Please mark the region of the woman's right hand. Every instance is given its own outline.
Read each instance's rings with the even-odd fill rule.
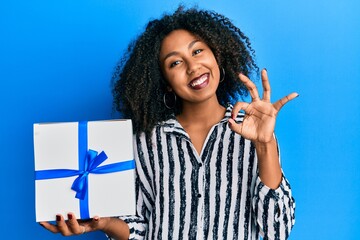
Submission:
[[[71,213],[68,213],[68,220],[65,220],[62,215],[56,215],[56,224],[52,224],[48,222],[40,222],[40,225],[51,232],[56,233],[60,233],[64,236],[69,236],[80,235],[85,233],[99,230],[116,239],[123,240],[127,240],[130,234],[128,225],[122,220],[118,218],[114,217],[101,217],[96,216],[91,219],[87,220],[77,220],[75,214]]]
[[[52,224],[48,222],[40,222],[40,225],[46,229],[54,233],[60,233],[64,236],[68,236],[79,235],[83,234],[86,232],[90,232],[100,230],[104,230],[111,219],[107,217],[105,218],[101,218],[96,216],[89,220],[77,220],[75,214],[71,213],[68,213],[68,220],[65,220],[62,215],[56,215],[56,224]]]

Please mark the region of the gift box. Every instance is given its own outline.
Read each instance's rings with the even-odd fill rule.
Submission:
[[[112,120],[110,121],[72,122],[62,123],[44,123],[34,124],[35,184],[35,197],[36,221],[54,221],[57,214],[67,215],[71,211],[80,219],[88,219],[96,216],[105,217],[135,214],[135,164],[133,155],[132,124],[130,120]]]

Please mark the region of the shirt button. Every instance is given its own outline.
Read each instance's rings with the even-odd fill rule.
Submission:
[[[198,194],[197,197],[200,198],[203,196],[200,194]]]
[[[199,167],[202,167],[203,164],[201,163],[199,163]]]

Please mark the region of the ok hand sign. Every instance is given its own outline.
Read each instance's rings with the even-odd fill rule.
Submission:
[[[266,70],[264,68],[261,72],[261,76],[263,89],[263,98],[260,99],[258,91],[254,83],[249,78],[242,74],[238,74],[240,79],[248,89],[252,99],[251,103],[243,102],[237,102],[234,106],[232,112],[232,118],[229,119],[230,127],[231,129],[244,137],[256,143],[265,143],[270,142],[273,136],[277,114],[284,105],[298,96],[298,93],[292,93],[284,97],[272,104],[270,101],[271,90]],[[245,113],[244,120],[240,123],[236,123],[234,120],[237,114],[242,109]]]

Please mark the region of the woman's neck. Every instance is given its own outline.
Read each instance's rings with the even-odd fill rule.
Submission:
[[[221,121],[224,116],[226,110],[215,98],[215,101],[208,101],[200,103],[192,104],[187,103],[183,103],[183,109],[182,113],[177,116],[179,122],[188,134],[194,147],[199,155],[200,156],[206,137],[209,133],[210,129],[216,124]]]
[[[186,128],[189,124],[193,125],[212,126],[220,121],[224,116],[226,109],[222,105],[221,106],[216,98],[211,101],[207,101],[202,103],[190,104],[192,103],[183,103],[183,108],[181,114],[178,115],[177,118],[181,125]]]

